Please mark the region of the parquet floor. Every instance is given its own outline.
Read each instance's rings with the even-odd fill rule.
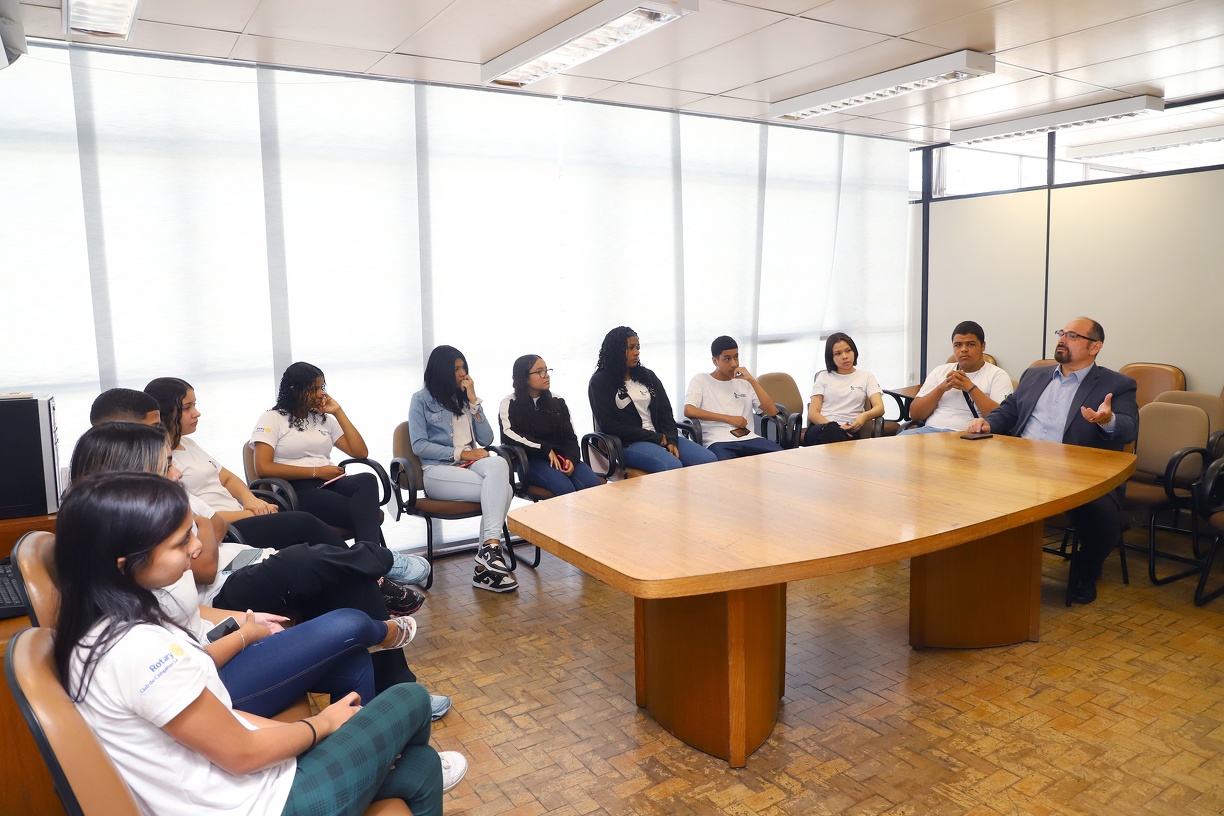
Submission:
[[[467,778],[446,796],[448,814],[1058,814],[1220,814],[1224,805],[1224,598],[1201,610],[1193,606],[1190,580],[1152,588],[1135,554],[1131,556],[1131,586],[1121,585],[1117,556],[1110,557],[1095,605],[1064,608],[1065,561],[1045,555],[1041,642],[979,651],[914,651],[907,646],[908,564],[897,564],[789,585],[786,692],[780,719],[770,739],[738,771],[681,743],[661,729],[633,703],[632,600],[545,553],[540,569],[519,568],[520,592],[504,597],[470,587],[471,559],[463,556],[441,562],[408,659],[427,687],[454,697],[455,709],[433,729],[436,747],[463,751],[472,763]]]

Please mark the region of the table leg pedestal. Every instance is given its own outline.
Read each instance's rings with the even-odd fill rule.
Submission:
[[[977,648],[1006,645],[1039,639],[1042,523],[1036,522],[950,548],[911,559],[910,604],[910,643],[912,647]]]
[[[637,699],[666,730],[693,747],[727,760],[732,767],[743,767],[747,757],[768,738],[777,719],[785,678],[786,584],[777,584],[749,589],[669,599],[635,599],[635,647]]]

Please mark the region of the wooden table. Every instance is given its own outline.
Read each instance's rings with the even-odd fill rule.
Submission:
[[[786,583],[911,558],[910,640],[912,647],[986,647],[1039,638],[1042,520],[1108,492],[1135,470],[1133,455],[1004,437],[969,442],[952,433],[880,438],[791,450],[631,479],[513,510],[508,521],[511,531],[635,598],[636,698],[666,729],[685,742],[740,767],[771,733],[784,689]]]

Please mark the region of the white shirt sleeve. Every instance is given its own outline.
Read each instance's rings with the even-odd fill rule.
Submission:
[[[699,374],[694,376],[690,379],[686,393],[685,404],[700,408],[702,407],[703,391],[704,378]]]

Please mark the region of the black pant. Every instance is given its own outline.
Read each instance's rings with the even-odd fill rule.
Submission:
[[[1072,564],[1072,569],[1075,578],[1095,583],[1100,578],[1104,561],[1121,539],[1121,528],[1120,509],[1122,497],[1117,490],[1066,512],[1079,537],[1080,548]]]
[[[294,480],[290,483],[297,493],[300,508],[328,524],[354,531],[356,541],[380,542],[381,513],[378,503],[379,484],[377,479],[371,472],[349,474],[324,486],[323,480],[315,479]]]
[[[821,425],[809,425],[805,432],[802,442],[804,446],[816,445],[848,441],[855,439],[854,435],[844,429],[836,422],[829,422]]]
[[[296,544],[309,543],[324,543],[342,547],[346,546],[343,538],[331,527],[312,514],[302,511],[291,511],[267,514],[241,519],[232,523],[248,545],[264,548],[284,549]]]
[[[359,542],[352,547],[323,544],[298,544],[279,551],[263,561],[241,569],[229,576],[211,603],[219,608],[237,610],[251,609],[277,614],[289,615],[306,620],[335,609],[354,608],[378,620],[387,620],[389,616],[377,582],[392,566],[392,552],[373,543]],[[408,667],[401,650],[389,650],[373,654],[376,688],[380,691],[396,683],[415,681],[415,676]]]

